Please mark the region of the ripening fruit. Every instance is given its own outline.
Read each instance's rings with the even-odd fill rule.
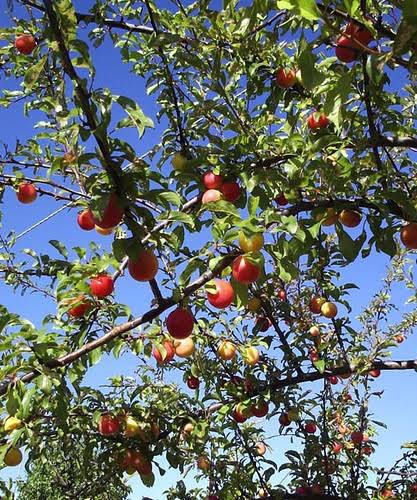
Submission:
[[[190,311],[182,308],[178,308],[169,314],[166,320],[166,324],[169,334],[175,339],[184,339],[190,336],[193,330],[194,324],[194,318]]]
[[[248,366],[253,366],[258,363],[260,355],[258,350],[255,346],[250,346],[246,348],[242,354],[242,356],[246,364],[250,365]]]
[[[145,249],[140,251],[136,259],[135,260],[129,259],[128,265],[128,269],[130,274],[135,280],[143,282],[150,281],[155,278],[158,271],[158,261],[155,255],[151,249]]]
[[[16,194],[17,198],[21,203],[25,204],[29,204],[33,202],[37,197],[37,189],[35,185],[31,183],[27,182],[23,182],[19,184],[17,193]]]
[[[93,212],[93,219],[96,225],[103,229],[108,229],[116,227],[122,220],[124,215],[124,211],[121,205],[120,201],[118,197],[115,193],[111,193],[108,198],[107,204],[100,216],[98,219]]]
[[[338,310],[336,304],[328,301],[323,303],[321,307],[321,314],[327,318],[334,318],[337,314]]]
[[[400,234],[400,239],[407,249],[417,249],[417,222],[412,222],[401,228]]]
[[[250,415],[250,413],[249,409],[244,407],[240,402],[234,409],[232,415],[234,419],[237,423],[241,423],[245,422]]]
[[[108,414],[104,414],[100,416],[98,425],[98,429],[100,434],[106,436],[116,435],[120,430],[120,422],[119,418]]]
[[[234,299],[234,290],[231,284],[225,280],[217,279],[213,279],[214,283],[216,287],[216,292],[207,292],[207,298],[209,302],[212,306],[220,309],[224,309],[231,305]]]
[[[279,424],[285,427],[290,425],[291,423],[291,421],[290,421],[287,413],[282,413],[279,418]]]
[[[4,464],[7,466],[16,466],[20,464],[22,460],[22,454],[20,450],[18,448],[10,447],[7,451],[4,457]]]
[[[241,189],[239,185],[234,181],[227,181],[229,182],[224,182],[220,188],[221,191],[226,201],[233,203],[239,199],[241,194]]]
[[[354,444],[358,445],[362,443],[364,439],[363,433],[359,431],[355,431],[351,433],[351,440]]]
[[[187,380],[187,386],[191,389],[195,390],[199,388],[200,382],[198,378],[193,376],[190,376]]]
[[[321,312],[321,306],[326,302],[325,298],[314,296],[310,299],[309,304],[309,308],[312,313],[316,314],[320,314]]]
[[[262,456],[265,455],[266,451],[266,446],[264,442],[260,441],[255,444],[255,449],[258,456]]]
[[[209,459],[204,455],[200,455],[198,458],[197,462],[197,466],[200,470],[205,471],[205,472],[209,470],[211,466]]]
[[[183,171],[185,168],[188,162],[187,158],[183,155],[182,154],[177,152],[173,156],[171,162],[173,169],[177,171]]]
[[[191,336],[181,340],[175,340],[174,342],[175,354],[181,358],[185,358],[189,357],[194,353],[195,349],[195,345],[193,340]]]
[[[338,377],[334,375],[330,376],[329,375],[328,379],[330,383],[330,384],[335,385],[338,383]]]
[[[68,304],[76,304],[68,310],[68,314],[72,317],[77,318],[83,317],[91,308],[93,304],[87,299],[85,295],[81,295],[73,299],[69,299]]]
[[[279,289],[277,294],[279,299],[283,301],[286,301],[287,297],[287,293],[286,293],[285,289],[281,288],[282,289]]]
[[[280,195],[275,198],[275,202],[280,206],[284,206],[288,204],[288,202],[284,194],[282,192]]]
[[[87,231],[93,230],[95,227],[94,218],[93,220],[93,215],[90,209],[86,209],[84,210],[78,214],[77,218],[77,222],[80,228]]]
[[[30,55],[35,48],[36,46],[36,41],[33,35],[28,34],[25,34],[18,36],[15,41],[15,46],[18,52],[25,55]]]
[[[265,401],[259,401],[256,405],[252,405],[250,408],[251,415],[261,418],[267,415],[269,410],[269,406],[267,402]]]
[[[183,433],[187,434],[191,434],[194,430],[194,424],[190,422],[189,422],[185,424],[182,430]]]
[[[131,464],[136,470],[140,475],[147,476],[151,474],[152,472],[152,463],[145,457],[138,452],[134,452],[131,462]]]
[[[4,422],[4,430],[7,434],[8,433],[12,432],[13,430],[20,429],[24,425],[22,421],[19,419],[13,416],[8,416]]]
[[[314,130],[322,128],[326,128],[329,124],[330,122],[328,118],[325,114],[316,112],[314,112],[308,116],[307,121],[307,125],[310,130]]]
[[[130,438],[130,437],[134,437],[138,435],[140,431],[140,427],[139,424],[135,418],[129,415],[124,418],[124,436]]]
[[[246,253],[249,252],[257,252],[263,247],[264,243],[264,238],[262,233],[257,233],[253,235],[248,237],[247,237],[242,230],[239,234],[239,245],[242,251]]]
[[[261,316],[257,318],[256,322],[256,326],[259,332],[266,332],[272,325],[272,324],[269,318]]]
[[[248,259],[244,256],[240,255],[233,261],[232,268],[232,274],[234,279],[239,282],[247,285],[257,281],[260,275],[261,269],[259,265],[253,263]]]
[[[346,36],[342,35],[337,40],[335,53],[337,58],[341,61],[347,63],[353,62],[357,58],[358,54],[357,46],[354,41]]]
[[[358,211],[348,210],[342,210],[338,216],[340,223],[347,227],[352,228],[356,227],[360,224],[361,220],[361,215]]]
[[[217,350],[217,353],[221,359],[226,360],[230,360],[234,358],[236,354],[236,348],[235,346],[232,342],[228,341],[222,341],[219,346]]]
[[[113,292],[114,288],[114,283],[112,277],[108,275],[100,275],[93,278],[92,279],[90,284],[90,288],[92,295],[97,296],[95,297],[103,298],[109,295]]]
[[[310,327],[309,332],[312,337],[318,337],[320,334],[320,330],[318,326],[317,325],[313,325],[315,326]]]
[[[307,421],[304,426],[304,431],[307,433],[312,434],[316,432],[317,428],[317,427],[314,421]]]
[[[255,312],[259,310],[261,306],[261,302],[259,298],[255,297],[252,297],[248,302],[246,308],[251,312]]]
[[[289,88],[293,86],[295,84],[296,80],[296,71],[293,69],[289,69],[281,68],[277,71],[276,78],[276,83],[282,88]]]
[[[400,343],[404,342],[405,338],[405,336],[401,334],[398,334],[394,336],[395,341],[400,344]]]
[[[211,202],[215,202],[219,201],[223,199],[223,195],[222,194],[219,190],[213,189],[209,189],[203,194],[202,199],[202,203],[203,205]]]
[[[108,235],[112,234],[115,228],[102,228],[97,225],[95,225],[95,229],[97,233],[104,236],[108,236]]]
[[[153,356],[159,365],[160,364],[166,364],[170,362],[174,357],[175,356],[175,352],[174,347],[170,341],[166,340],[162,344],[165,350],[165,353],[161,352],[157,346],[154,347],[152,351]]]
[[[313,484],[311,488],[311,493],[314,495],[323,495],[323,491],[324,493],[322,486],[318,484]]]
[[[210,190],[211,189],[219,189],[223,182],[223,177],[220,175],[212,173],[214,172],[208,171],[210,172],[206,172],[203,176],[203,183],[206,188]]]

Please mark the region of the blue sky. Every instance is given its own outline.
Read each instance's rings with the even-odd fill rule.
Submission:
[[[417,417],[417,406],[410,402],[416,378],[415,372],[384,372],[374,385],[376,390],[385,390],[382,400],[373,400],[373,409],[376,417],[388,425],[388,431],[380,430],[380,445],[373,457],[374,463],[381,467],[391,465],[400,454],[400,446],[402,442],[416,439],[414,423]],[[156,116],[157,110],[153,98],[146,95],[144,82],[128,73],[128,69],[121,64],[118,52],[107,40],[99,49],[92,49],[93,59],[97,68],[96,87],[106,86],[115,94],[122,94],[137,100],[145,113],[153,119],[156,125],[155,130],[148,130],[144,139],[139,140],[134,129],[127,131],[123,137],[135,147],[139,157],[149,148],[149,144],[157,143],[164,126],[157,123]],[[16,245],[15,251],[29,247],[46,252],[56,252],[47,244],[50,239],[60,239],[68,247],[87,245],[92,238],[106,247],[110,247],[111,239],[94,234],[80,231],[76,223],[76,211],[68,209],[20,239]],[[361,289],[352,291],[350,299],[354,314],[359,312],[368,302],[373,293],[379,290],[389,260],[386,255],[374,254],[363,262],[360,258],[343,271],[342,282],[356,282]],[[14,192],[8,188],[3,199],[3,225],[1,229],[3,237],[11,230],[20,233],[59,207],[60,203],[45,197],[39,198],[34,205],[26,206],[17,203]],[[24,141],[34,133],[33,126],[38,116],[23,117],[22,106],[18,105],[6,110],[0,108],[0,122],[2,126],[0,141],[13,146],[16,140]],[[32,320],[38,326],[42,319],[55,306],[36,295],[24,296],[14,295],[12,290],[0,283],[0,296],[2,304]],[[116,299],[130,306],[135,316],[143,312],[142,305],[151,302],[147,284],[141,284],[129,279],[122,279],[117,284]],[[121,359],[103,361],[88,373],[86,383],[97,385],[104,383],[106,378],[124,371],[132,373],[136,365],[135,356],[128,355]],[[161,500],[166,487],[181,478],[178,472],[169,470],[163,479],[157,477],[156,484],[151,490],[143,486],[137,478],[131,481],[134,492],[131,499],[139,499],[142,495]],[[417,343],[416,338],[410,338],[396,350],[393,357],[397,359],[411,359],[416,357]],[[279,463],[287,446],[288,438],[278,437],[268,441],[274,451],[270,455]],[[278,425],[276,418],[270,421],[264,420],[265,435],[277,435]],[[406,296],[404,291],[398,287],[396,301],[401,308]],[[0,13],[0,25],[4,26],[10,23],[2,5]],[[0,88],[16,88],[17,83],[0,79]],[[209,235],[203,234],[195,242],[204,243]],[[396,81],[393,86],[399,90],[403,85],[403,81]],[[0,477],[7,477],[9,471],[2,471]],[[187,481],[191,485],[193,481],[191,472]],[[22,467],[12,474],[23,474]],[[78,1],[75,5],[82,6],[86,2]],[[285,477],[283,472],[279,477]]]

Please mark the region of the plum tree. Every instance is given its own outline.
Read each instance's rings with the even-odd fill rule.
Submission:
[[[1,296],[0,349],[0,465],[12,467],[23,459],[29,471],[48,460],[48,450],[63,443],[83,457],[99,457],[99,466],[121,482],[133,473],[145,487],[160,483],[166,467],[176,469],[185,479],[167,487],[165,498],[298,498],[291,495],[345,499],[407,498],[415,494],[416,442],[392,451],[392,468],[378,466],[378,430],[383,420],[372,405],[395,370],[412,377],[417,365],[409,340],[417,324],[416,289],[412,269],[417,243],[416,106],[415,0],[396,2],[291,0],[283,2],[177,2],[87,0],[82,4],[68,0],[7,1],[10,16],[1,32],[0,61],[4,83],[0,99],[3,126],[0,181],[2,189]],[[104,374],[109,363],[119,373],[106,381],[89,376],[97,364]],[[198,483],[191,485],[185,472],[192,468]],[[138,88],[143,89],[140,102],[133,99]],[[398,425],[408,417],[397,412]],[[355,289],[363,287],[360,302]]]

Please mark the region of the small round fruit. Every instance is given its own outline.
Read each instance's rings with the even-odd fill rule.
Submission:
[[[134,437],[138,435],[140,430],[140,428],[139,424],[135,418],[129,415],[125,417],[124,422],[124,436],[128,438]]]
[[[253,263],[248,259],[244,256],[239,256],[233,261],[232,268],[232,274],[234,279],[239,282],[245,284],[250,284],[258,280],[261,272],[261,267],[258,265]]]
[[[183,171],[185,168],[188,162],[187,158],[182,154],[178,152],[173,155],[171,162],[173,169],[177,171]]]
[[[222,194],[219,190],[214,189],[210,189],[206,191],[205,191],[202,197],[202,204],[204,205],[208,203],[215,202],[219,201],[223,199],[223,195]]]
[[[25,204],[29,204],[33,202],[37,197],[37,189],[35,185],[31,183],[27,182],[24,182],[19,184],[17,193],[16,194],[17,198],[21,203]]]
[[[77,222],[80,228],[87,231],[93,230],[95,227],[95,225],[92,212],[88,209],[84,210],[78,214],[77,218]]]
[[[288,204],[288,201],[283,193],[280,194],[280,195],[275,198],[275,202],[280,206],[284,206]]]
[[[191,336],[188,337],[182,340],[175,340],[174,342],[175,354],[181,358],[187,358],[191,356],[195,351],[195,345],[193,340]]]
[[[247,364],[250,366],[253,366],[257,364],[259,360],[260,356],[259,352],[257,348],[253,346],[248,346],[244,351],[242,355],[245,362]]]
[[[279,289],[277,294],[279,299],[283,301],[286,301],[287,299],[287,294],[285,290],[286,289],[280,288],[282,289]]]
[[[320,114],[316,112],[310,114],[307,119],[307,125],[310,130],[314,130],[322,128],[326,128],[329,124],[330,122],[327,116],[323,114]]]
[[[224,309],[230,306],[234,299],[234,290],[231,284],[225,280],[217,279],[213,279],[214,283],[216,287],[216,292],[212,293],[213,292],[207,292],[207,298],[209,302],[212,306],[220,309]]]
[[[175,356],[175,352],[174,347],[170,341],[166,340],[163,342],[163,346],[165,350],[165,353],[162,352],[155,346],[152,351],[153,356],[159,365],[160,364],[166,364],[170,362],[174,357]]]
[[[374,369],[369,372],[369,375],[374,378],[378,378],[380,376],[381,372],[381,370],[379,369]]]
[[[395,335],[394,339],[397,343],[401,344],[400,343],[404,342],[405,338],[405,336],[401,334],[396,334],[398,335]]]
[[[228,341],[222,341],[219,346],[217,352],[217,353],[221,359],[226,360],[230,360],[234,358],[236,354],[236,348],[234,344],[232,342]]]
[[[334,209],[332,208],[328,208],[320,217],[322,226],[328,227],[335,224],[336,223],[338,219],[338,215]]]
[[[248,302],[246,308],[251,312],[255,312],[259,310],[261,306],[261,302],[259,298],[255,297],[252,297]]]
[[[15,46],[18,52],[25,55],[29,55],[32,53],[36,46],[36,41],[33,35],[28,34],[25,34],[18,36],[15,41]]]
[[[295,493],[298,495],[308,495],[310,492],[310,488],[307,486],[299,486],[295,489]]]
[[[279,424],[285,427],[290,425],[291,423],[291,421],[290,421],[287,413],[282,413],[279,418]]]
[[[346,36],[343,35],[338,38],[335,52],[336,56],[339,60],[343,62],[348,63],[352,62],[357,59],[358,52],[355,46],[355,42]]]
[[[289,88],[293,86],[295,84],[296,80],[296,71],[293,69],[289,69],[281,68],[277,71],[276,78],[276,83],[282,88]]]
[[[239,234],[239,245],[242,251],[246,253],[249,252],[257,252],[263,247],[264,243],[264,238],[262,233],[257,233],[253,235],[248,237],[247,237],[242,230]]]
[[[265,455],[266,451],[266,446],[264,442],[260,441],[255,444],[255,449],[258,456],[262,456]]]
[[[272,324],[269,318],[261,316],[257,318],[256,322],[256,326],[259,332],[266,332],[272,325]]]
[[[169,314],[166,320],[166,324],[169,334],[175,339],[184,339],[190,336],[193,330],[194,326],[194,318],[190,311],[182,308],[178,308]]]
[[[250,408],[251,414],[256,417],[261,418],[267,415],[269,410],[269,406],[267,402],[265,401],[259,401],[256,405],[252,405]]]
[[[356,445],[360,445],[363,441],[364,440],[363,433],[359,431],[355,431],[351,433],[351,441]]]
[[[326,379],[330,382],[330,384],[334,385],[338,384],[338,377],[334,375],[330,376]]]
[[[187,385],[190,389],[194,389],[195,390],[199,388],[200,382],[198,378],[193,376],[190,376],[187,380]]]
[[[152,472],[152,463],[145,457],[138,452],[134,452],[131,462],[131,464],[136,470],[140,475],[146,476],[151,474]]]
[[[317,427],[314,421],[307,421],[304,426],[304,431],[309,434],[313,434],[316,432],[317,428]]]
[[[320,334],[320,330],[318,326],[316,325],[312,325],[314,326],[310,327],[309,332],[312,337],[318,337]]]
[[[311,488],[311,493],[314,495],[323,495],[323,491],[324,493],[322,486],[318,484],[313,484]]]
[[[91,310],[92,304],[84,295],[81,295],[73,299],[69,299],[76,304],[71,308],[68,311],[69,316],[76,318],[84,317],[87,312],[88,312],[90,308]]]
[[[331,302],[327,301],[323,303],[321,307],[321,314],[327,318],[334,318],[337,314],[338,310],[336,304],[335,304]]]
[[[111,193],[108,197],[106,206],[98,219],[93,212],[93,218],[96,226],[98,226],[103,229],[108,229],[116,227],[122,220],[124,215],[124,211],[122,207],[121,208],[121,203],[118,197],[115,193]]]
[[[309,307],[310,311],[314,314],[320,314],[321,312],[321,307],[326,301],[325,299],[321,297],[314,296],[310,299],[309,303]]]
[[[200,470],[205,471],[205,472],[209,470],[211,466],[209,459],[204,455],[200,455],[197,460],[197,466]]]
[[[97,233],[103,236],[107,236],[113,233],[113,232],[115,228],[102,228],[97,225],[95,225],[95,229]]]
[[[4,457],[4,464],[7,466],[16,466],[20,464],[22,460],[22,455],[21,451],[17,448],[13,447],[9,447]]]
[[[104,436],[112,436],[117,434],[120,430],[120,422],[119,418],[108,414],[104,414],[100,416],[98,425],[98,429],[100,434]]]
[[[6,433],[10,433],[14,430],[22,428],[24,424],[23,424],[22,420],[19,419],[13,416],[8,416],[4,422],[4,430]]]
[[[250,413],[248,409],[243,407],[240,403],[234,408],[232,416],[237,423],[244,423],[247,419],[248,418]]]
[[[361,215],[359,212],[351,210],[342,210],[339,215],[338,218],[341,223],[342,224],[347,227],[352,228],[356,227],[360,224],[361,220]]]
[[[113,292],[114,288],[114,282],[112,277],[108,275],[100,275],[93,278],[92,279],[90,284],[90,288],[92,295],[97,297],[102,298],[109,296]]]
[[[233,181],[227,181],[229,182],[224,182],[220,188],[220,189],[223,194],[226,201],[233,203],[239,199],[241,194],[241,190],[240,185]]]
[[[417,222],[412,222],[401,228],[400,234],[400,239],[407,249],[417,249]]]
[[[206,188],[210,190],[211,189],[216,189],[220,188],[223,182],[223,177],[220,175],[214,174],[213,172],[209,171],[210,172],[206,172],[203,176],[203,183]]]
[[[189,435],[190,434],[194,431],[194,424],[190,422],[189,422],[185,424],[182,430],[182,432]]]
[[[136,259],[135,260],[129,259],[128,265],[128,269],[130,274],[135,280],[143,282],[152,281],[150,280],[154,279],[158,271],[158,261],[155,255],[151,249],[145,249],[140,251]]]

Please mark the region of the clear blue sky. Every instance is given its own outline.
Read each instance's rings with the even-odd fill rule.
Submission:
[[[416,439],[415,426],[417,410],[416,404],[410,403],[417,374],[408,372],[383,373],[374,388],[385,392],[381,401],[373,400],[374,415],[388,424],[389,431],[380,431],[380,445],[373,457],[374,462],[380,466],[389,466],[400,454],[401,442]],[[155,129],[146,133],[145,138],[139,141],[135,130],[126,131],[125,137],[136,149],[138,155],[144,153],[151,143],[157,143],[163,127],[157,124],[156,117],[157,108],[152,97],[147,97],[143,81],[129,74],[128,69],[121,64],[118,52],[108,41],[102,46],[91,51],[97,70],[95,87],[106,86],[114,93],[123,94],[136,100],[157,125]],[[92,238],[104,245],[110,245],[111,239],[94,234],[80,231],[75,221],[76,211],[63,212],[19,240],[15,250],[31,247],[41,251],[55,253],[47,242],[52,239],[62,240],[68,248],[78,245],[87,245]],[[385,255],[375,254],[363,262],[360,258],[343,272],[343,281],[356,282],[361,288],[351,292],[351,302],[354,314],[359,312],[375,291],[379,289],[389,260]],[[18,204],[11,189],[7,189],[3,203],[4,210],[2,235],[6,235],[12,229],[18,234],[56,209],[60,203],[43,197],[30,207]],[[8,110],[0,109],[1,141],[13,147],[16,140],[23,141],[33,135],[33,125],[39,116],[33,115],[24,119],[21,104]],[[0,293],[1,303],[30,319],[38,326],[45,314],[50,313],[54,305],[35,295],[21,297],[14,295],[12,290],[0,283]],[[140,284],[128,279],[123,279],[118,282],[116,293],[117,300],[129,304],[135,316],[143,312],[142,305],[150,302],[150,297],[147,284]],[[97,385],[104,383],[106,378],[124,371],[132,373],[136,365],[135,357],[129,355],[121,359],[103,361],[88,373],[86,383]],[[131,499],[139,499],[144,495],[156,499],[163,498],[163,491],[180,477],[177,471],[168,471],[164,478],[157,478],[155,487],[147,489],[136,478],[131,481],[134,492]],[[417,340],[411,337],[393,354],[396,359],[416,358]],[[280,437],[268,441],[273,449],[273,458],[278,461],[287,447],[288,438]],[[278,424],[275,417],[272,421],[265,421],[265,431],[267,435],[276,435]],[[0,25],[4,26],[10,23],[2,5],[0,13]],[[17,82],[1,80],[1,88],[16,88]],[[398,290],[397,303],[402,306],[405,296],[404,291]],[[395,88],[402,88],[403,82],[398,80],[394,82]],[[73,2],[81,8],[87,1]],[[0,477],[7,477],[8,471],[3,471]],[[23,474],[23,467],[13,473]],[[208,236],[202,233],[201,242]],[[192,483],[192,472],[187,482]]]

